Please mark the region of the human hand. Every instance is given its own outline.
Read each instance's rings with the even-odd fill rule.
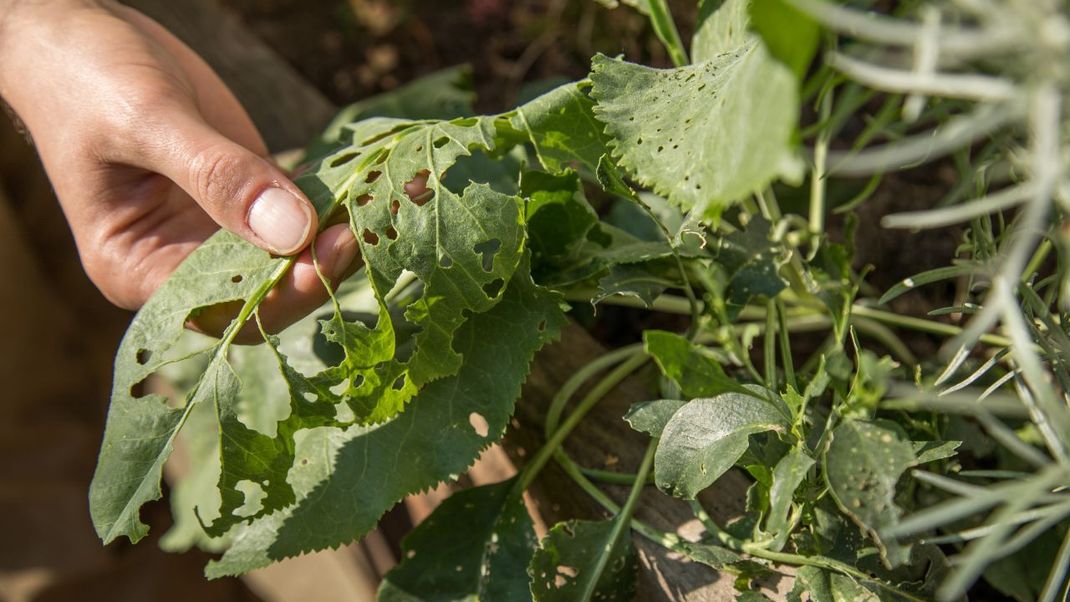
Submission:
[[[323,303],[327,294],[313,266],[309,243],[316,237],[316,256],[325,275],[336,282],[354,265],[359,249],[347,224],[332,226],[316,236],[317,220],[312,204],[268,158],[267,148],[243,108],[212,69],[187,46],[145,15],[113,2],[85,0],[0,0],[0,91],[30,132],[74,235],[86,273],[111,302],[131,310],[141,306],[191,251],[221,226],[276,255],[300,254],[288,275],[260,305],[261,318],[270,330],[279,330]],[[228,321],[227,316],[206,312],[197,319],[199,327],[212,332]],[[419,194],[422,182],[415,182],[411,193]]]

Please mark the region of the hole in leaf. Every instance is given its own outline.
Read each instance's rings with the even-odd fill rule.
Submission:
[[[241,283],[243,280],[243,276],[239,274],[234,276],[229,280],[233,283],[238,284],[236,283]]]
[[[400,208],[400,202],[395,198],[391,203],[390,210],[392,215],[397,215]]]
[[[315,393],[308,391],[303,393],[304,399],[309,402],[313,402],[317,401],[318,397]]]
[[[392,226],[387,228],[386,233],[387,238],[391,240],[396,240],[398,237],[398,233],[394,227]]]
[[[542,322],[541,320],[537,326],[537,331],[541,332],[545,331],[547,324],[547,323],[544,319]]]
[[[482,287],[487,296],[492,299],[497,297],[503,288],[504,282],[503,278],[498,278],[490,282],[489,282]]]
[[[435,194],[433,190],[428,190],[415,197],[411,197],[411,201],[418,206],[424,206],[427,202],[433,198]]]
[[[641,137],[639,138],[638,138],[636,143],[637,145],[641,145],[643,143],[643,139]]]
[[[439,265],[443,268],[449,268],[453,265],[453,261],[451,257],[447,255],[442,255],[439,259]]]
[[[417,145],[414,150],[414,152],[418,153],[423,151],[423,146],[421,145]]]
[[[406,379],[404,375],[397,378],[391,387],[398,392],[404,388]]]
[[[468,118],[457,119],[452,121],[453,124],[462,127],[470,127],[475,125],[480,121],[476,118],[472,117],[466,117]]]
[[[334,159],[330,163],[330,167],[337,167],[343,164],[347,163],[351,161],[360,155],[360,152],[351,152],[342,155]]]
[[[364,375],[357,374],[351,378],[351,388],[355,390],[360,388],[364,384],[365,380]]]
[[[139,349],[136,354],[136,360],[139,365],[146,365],[150,360],[152,355],[152,351],[147,349]]]
[[[377,234],[366,228],[363,232],[362,236],[365,242],[370,245],[377,245],[379,241],[379,238]]]
[[[148,394],[147,387],[148,375],[146,378],[132,385],[129,391],[131,398],[138,399],[144,397]]]
[[[356,199],[356,203],[358,207],[362,207],[366,205],[373,200],[372,196],[368,194],[363,194]]]
[[[433,145],[436,149],[441,148],[446,145],[450,140],[444,136],[437,139],[433,142]]]
[[[487,437],[489,430],[489,426],[487,420],[480,414],[476,412],[472,412],[469,416],[469,423],[479,437]]]
[[[370,183],[375,182],[382,173],[379,171],[376,170],[369,172],[366,178],[365,182]]]
[[[482,267],[484,271],[489,272],[493,271],[493,262],[495,256],[501,248],[501,241],[498,239],[492,239],[476,244],[472,249],[477,253],[482,255]]]
[[[337,384],[330,387],[330,391],[336,395],[342,395],[348,388],[349,380],[345,379]]]

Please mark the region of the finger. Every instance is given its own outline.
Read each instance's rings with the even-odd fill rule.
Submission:
[[[430,192],[427,187],[427,182],[429,174],[429,170],[422,170],[416,174],[412,180],[404,185],[404,189],[409,198],[420,205],[427,200]]]
[[[277,333],[317,308],[327,300],[328,293],[316,271],[311,250],[307,250],[296,259],[293,267],[264,300],[258,309],[261,321],[269,333]],[[317,238],[314,244],[321,272],[330,281],[332,288],[354,272],[359,266],[357,242],[347,224],[341,224],[325,229]],[[199,331],[219,337],[241,309],[242,301],[210,307],[192,320],[191,327]],[[256,323],[248,322],[236,338],[234,342],[246,344],[263,342]]]
[[[185,191],[221,226],[264,249],[279,255],[291,255],[306,247],[314,236],[317,220],[314,208],[302,192],[271,162],[227,138],[203,121],[192,109],[177,104],[169,108],[168,115],[152,128],[153,141],[145,145],[147,151],[139,166],[163,174]]]

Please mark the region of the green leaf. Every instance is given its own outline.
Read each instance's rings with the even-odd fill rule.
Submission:
[[[771,224],[760,217],[754,217],[743,229],[714,240],[711,250],[715,260],[722,266],[729,277],[724,294],[728,317],[733,320],[753,296],[764,296],[771,299],[787,287],[787,283],[778,273],[779,268],[786,260],[785,249],[769,240]]]
[[[802,602],[803,594],[807,594],[811,602],[836,602],[832,592],[832,588],[828,573],[822,569],[811,566],[801,566],[796,572],[794,585],[786,597],[789,602]]]
[[[718,362],[707,354],[703,347],[694,344],[678,334],[657,330],[648,330],[643,333],[645,352],[654,359],[663,374],[677,385],[684,396],[689,398],[710,397],[726,392],[734,392],[746,395],[755,395],[752,391],[727,376]]]
[[[750,0],[749,13],[751,26],[760,36],[772,56],[789,67],[800,81],[804,79],[811,62],[817,50],[820,37],[820,29],[817,23],[806,14],[798,10],[783,0]]]
[[[770,506],[768,516],[766,520],[766,531],[772,534],[776,543],[772,548],[775,552],[781,550],[787,541],[791,526],[788,521],[788,517],[796,490],[805,479],[808,472],[815,462],[805,450],[800,447],[795,447],[779,461],[773,469],[772,482],[769,492]]]
[[[679,550],[692,560],[706,565],[719,571],[726,571],[736,574],[751,576],[759,575],[768,571],[767,567],[757,562],[750,560],[727,548],[715,545],[688,542],[684,542],[679,545]]]
[[[655,480],[659,488],[676,496],[691,499],[731,468],[747,449],[750,434],[774,430],[782,431],[790,425],[785,409],[750,394],[730,392],[710,398],[693,399],[675,413],[665,427],[655,457]]]
[[[632,405],[624,418],[634,430],[646,433],[654,438],[660,437],[664,428],[675,412],[687,404],[687,400],[663,399],[654,401],[640,402]]]
[[[530,600],[527,569],[537,543],[532,522],[520,493],[514,490],[515,478],[491,485],[471,488],[453,494],[402,541],[402,562],[385,576],[378,593],[378,600],[385,602],[488,600]]]
[[[532,253],[533,263],[540,265],[560,266],[577,260],[589,234],[598,222],[598,215],[583,196],[578,175],[570,170],[557,175],[536,171],[527,171],[522,174],[521,185],[521,196],[527,199],[526,211],[529,249]]]
[[[913,451],[916,457],[915,464],[922,464],[953,457],[957,454],[957,449],[962,445],[962,441],[912,441]]]
[[[431,382],[418,393],[405,412],[380,425],[307,429],[296,438],[295,460],[288,479],[297,494],[298,503],[238,527],[233,544],[221,559],[210,564],[206,572],[211,577],[239,574],[300,553],[342,545],[360,537],[372,529],[384,512],[405,496],[423,490],[463,473],[486,447],[502,436],[535,351],[555,337],[564,320],[559,297],[533,285],[523,266],[511,280],[500,302],[486,313],[472,315],[456,332],[452,346],[465,359],[458,374]],[[485,420],[487,428],[483,435],[472,426],[473,414]]]
[[[594,118],[593,109],[594,103],[587,94],[588,82],[565,84],[517,108],[511,120],[513,127],[528,134],[535,148],[539,160],[548,171],[558,173],[577,163],[584,166],[592,173],[596,173],[600,158],[607,152],[609,141],[602,124]]]
[[[536,602],[587,602],[593,600],[628,601],[635,596],[638,560],[628,528],[618,529],[615,521],[574,521],[556,524],[540,544],[533,557],[528,571],[531,579],[531,592]]]
[[[633,179],[684,208],[698,208],[709,216],[718,213],[721,208],[767,186],[779,174],[795,170],[790,146],[798,111],[796,81],[789,69],[771,57],[756,37],[750,34],[730,51],[699,64],[666,70],[655,69],[599,55],[593,59],[591,97],[596,101],[594,112],[613,139],[614,156]]]
[[[466,65],[456,65],[416,79],[388,92],[363,99],[340,110],[308,152],[311,157],[320,157],[328,154],[344,137],[354,122],[372,117],[386,117],[410,119],[438,119],[445,120],[472,115],[475,96],[472,86],[472,69]]]
[[[831,492],[838,506],[878,545],[884,564],[890,568],[909,562],[910,548],[890,539],[886,541],[879,536],[880,531],[897,523],[903,511],[894,501],[896,484],[903,472],[916,463],[913,446],[899,426],[887,421],[866,421],[849,419],[842,422],[833,430],[830,444],[824,460],[823,471]]]
[[[664,276],[659,269],[649,265],[623,264],[616,264],[609,267],[607,274],[598,280],[597,292],[592,296],[590,301],[592,305],[596,305],[609,297],[618,295],[633,297],[640,300],[645,307],[651,307],[652,303],[669,287],[676,284],[676,280]]]
[[[734,50],[748,42],[750,35],[748,31],[749,23],[748,6],[750,0],[700,0],[696,28],[692,43],[692,58],[695,63],[702,63]]]
[[[187,318],[200,308],[251,298],[284,262],[226,232],[220,232],[209,239],[183,262],[138,313],[124,337],[116,356],[111,402],[102,447],[90,491],[90,510],[97,533],[107,544],[123,535],[136,543],[149,529],[138,517],[141,505],[161,496],[160,481],[163,464],[171,452],[176,434],[194,407],[203,400],[222,400],[235,393],[227,357],[228,341],[218,341],[204,353],[208,361],[203,375],[182,408],[169,407],[165,398],[158,394],[140,395],[140,384],[161,367],[179,358],[173,348],[185,329]]]

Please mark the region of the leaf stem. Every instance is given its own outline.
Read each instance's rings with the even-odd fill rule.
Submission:
[[[687,53],[668,6],[667,0],[650,0],[646,2],[649,12],[649,19],[656,35],[665,47],[668,52],[673,63],[678,68],[686,65],[690,62]]]

